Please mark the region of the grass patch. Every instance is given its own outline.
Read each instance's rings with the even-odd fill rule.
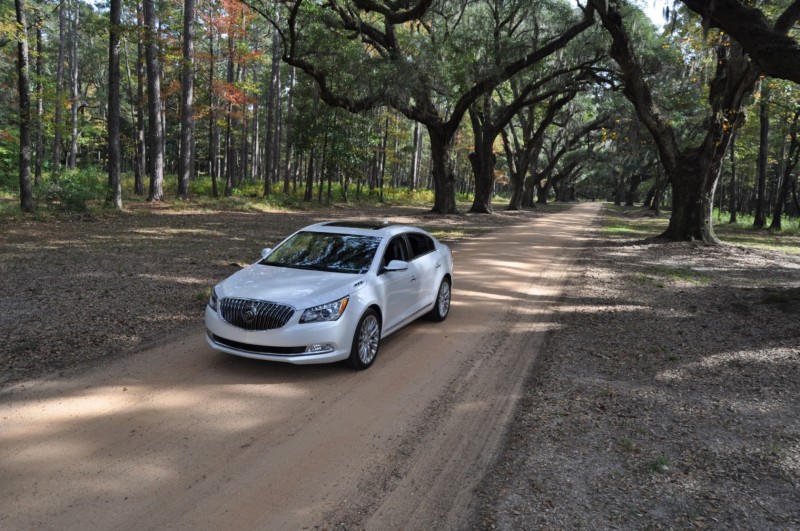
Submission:
[[[664,456],[658,456],[652,460],[647,463],[646,468],[650,471],[656,473],[665,473],[669,471],[670,460]]]
[[[661,265],[657,265],[647,268],[653,274],[665,278],[673,282],[679,282],[688,283],[696,285],[703,285],[707,284],[711,281],[711,277],[694,270],[688,267],[673,267]]]
[[[764,228],[755,228],[752,224],[752,217],[740,215],[738,224],[723,223],[716,215],[714,229],[718,238],[726,243],[743,247],[763,249],[800,255],[800,220],[784,218],[781,231],[775,231]],[[619,207],[611,205],[607,207],[603,227],[604,234],[611,237],[644,239],[657,237],[667,228],[669,221],[668,213],[658,217],[652,217],[648,211],[639,207]]]

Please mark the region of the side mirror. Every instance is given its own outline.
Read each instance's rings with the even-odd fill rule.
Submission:
[[[407,270],[409,266],[408,262],[400,260],[392,260],[385,266],[384,271],[392,272],[393,271],[403,271]]]
[[[262,249],[261,253],[261,257],[264,258],[266,258],[269,254],[271,252],[272,248],[267,247],[267,248]]]

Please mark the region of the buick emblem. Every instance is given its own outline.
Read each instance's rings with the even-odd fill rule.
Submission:
[[[243,311],[241,315],[242,319],[246,324],[250,324],[254,321],[258,314],[257,308],[253,303]]]

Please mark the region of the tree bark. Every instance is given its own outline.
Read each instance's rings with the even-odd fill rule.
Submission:
[[[453,214],[458,212],[455,200],[455,186],[456,178],[451,157],[451,151],[455,136],[449,132],[447,127],[427,125],[430,142],[432,171],[434,184],[434,205],[431,212],[438,214]]]
[[[43,131],[44,109],[43,102],[44,90],[42,78],[43,74],[43,60],[42,31],[43,19],[39,17],[36,23],[36,92],[37,96],[36,143],[36,157],[34,175],[34,181],[36,185],[40,185],[42,181],[43,149]]]
[[[64,2],[58,7],[59,19],[59,32],[58,55],[56,70],[56,87],[54,117],[53,165],[53,170],[58,172],[61,168],[62,144],[62,108],[63,88],[65,44],[66,40],[66,8]]]
[[[229,97],[226,108],[225,152],[224,166],[225,180],[225,187],[224,194],[226,198],[232,196],[234,184],[235,162],[236,152],[233,139],[232,126],[233,104]],[[234,77],[233,52],[234,53],[233,37],[229,32],[228,39],[227,78],[226,79],[229,87],[233,87]]]
[[[495,138],[493,125],[486,123],[491,111],[489,103],[485,101],[484,108],[480,111],[474,107],[470,107],[469,114],[471,120],[474,139],[474,151],[468,155],[473,172],[475,181],[475,190],[473,202],[469,212],[476,213],[484,213],[489,214],[493,212],[491,203],[495,179],[494,172],[496,157],[492,150]]]
[[[19,128],[20,140],[19,163],[20,203],[22,211],[31,213],[34,209],[31,180],[31,115],[29,69],[29,54],[27,34],[28,30],[24,0],[15,0],[16,18],[19,28],[17,51],[18,94],[19,98],[19,117],[20,121]]]
[[[769,130],[770,126],[769,111],[769,86],[766,80],[761,80],[761,89],[759,123],[760,127],[759,132],[759,149],[757,163],[757,188],[756,207],[753,226],[763,228],[766,223],[766,214],[765,210],[766,200],[767,162],[769,146]]]
[[[109,187],[107,201],[116,209],[122,209],[122,196],[120,175],[121,171],[120,126],[120,41],[121,19],[121,0],[110,0],[109,48],[108,97],[108,183]]]
[[[194,34],[195,0],[184,0],[182,61],[181,120],[180,145],[180,156],[178,170],[178,198],[185,200],[189,198],[189,184],[194,164],[192,146],[192,138],[194,134],[193,94],[194,84]]]
[[[158,27],[155,9],[154,0],[143,0],[144,16],[147,35],[145,50],[147,77],[149,146],[150,160],[149,168],[150,182],[148,201],[163,201],[163,196],[164,153],[163,142],[163,133],[161,117],[161,90],[160,71],[158,57]]]
[[[70,170],[74,170],[77,162],[78,148],[78,122],[79,88],[78,47],[79,38],[78,34],[80,5],[78,0],[74,0],[74,12],[71,18],[70,31],[70,58],[71,62],[70,66],[71,100],[71,145],[68,166]]]
[[[220,141],[218,124],[216,122],[216,99],[214,91],[215,62],[214,45],[214,28],[209,28],[209,80],[208,84],[209,102],[209,147],[208,158],[209,168],[212,184],[212,196],[216,198],[218,195],[217,181],[220,174],[219,169],[219,141]]]
[[[413,140],[414,150],[412,162],[412,167],[409,184],[409,190],[415,190],[418,186],[420,175],[422,153],[423,141],[422,133],[419,121],[414,121]]]
[[[296,72],[296,68],[292,67],[290,70],[290,77],[288,89],[286,128],[286,144],[284,170],[283,194],[289,194],[290,177],[293,172],[293,149],[292,132],[294,117],[294,96]]]
[[[273,29],[272,38],[272,49],[270,75],[268,86],[267,105],[267,115],[265,129],[265,149],[264,196],[270,196],[272,189],[272,185],[276,178],[277,173],[276,156],[276,145],[280,145],[274,140],[279,139],[278,101],[280,97],[280,36],[277,29]]]
[[[144,177],[147,173],[147,155],[146,150],[144,108],[145,106],[145,54],[144,41],[145,27],[143,19],[143,8],[141,2],[137,2],[137,20],[139,27],[137,43],[137,53],[136,68],[137,84],[136,113],[136,166],[139,170],[135,174],[134,193],[137,195],[144,195]]]
[[[735,151],[736,134],[735,131],[731,138],[731,141],[729,149],[730,153],[729,155],[730,159],[731,174],[730,193],[730,200],[729,205],[730,215],[729,224],[737,223],[737,217],[738,203],[737,199],[738,195],[737,176],[737,169]]]

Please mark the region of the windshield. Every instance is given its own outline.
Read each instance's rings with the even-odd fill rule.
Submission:
[[[369,268],[380,242],[380,237],[350,235],[316,232],[301,232],[294,235],[280,245],[259,263],[264,265],[346,273],[365,273]]]

